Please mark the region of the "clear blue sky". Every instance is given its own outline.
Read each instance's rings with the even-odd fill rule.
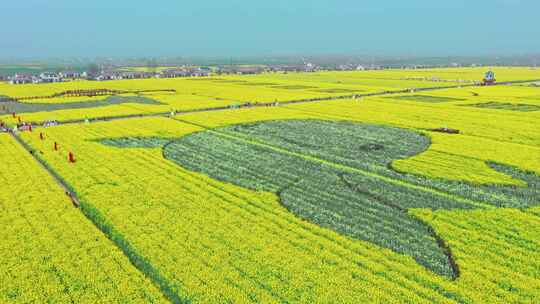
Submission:
[[[152,0],[148,1],[122,0],[1,0],[0,13],[0,58],[12,57],[111,56],[226,56],[304,54],[323,54],[440,55],[513,54],[540,52],[540,0],[410,0],[406,1],[396,0],[202,0]]]

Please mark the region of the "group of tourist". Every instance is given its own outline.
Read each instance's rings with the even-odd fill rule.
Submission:
[[[17,124],[12,128],[9,127],[6,122],[2,121],[0,121],[0,132],[7,132],[26,131],[30,131],[30,133],[33,129],[33,125],[31,123],[21,122]],[[44,127],[48,127],[55,126],[59,124],[57,121],[53,120],[48,120],[50,121],[46,121],[41,125]]]

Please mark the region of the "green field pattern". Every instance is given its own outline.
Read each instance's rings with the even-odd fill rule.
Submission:
[[[353,238],[370,242],[412,257],[421,265],[440,275],[454,279],[459,276],[459,267],[453,260],[451,251],[431,227],[407,211],[414,208],[449,209],[469,209],[503,207],[525,208],[536,203],[533,198],[539,195],[540,178],[536,175],[498,164],[489,164],[495,169],[526,181],[530,187],[490,186],[470,185],[466,183],[431,179],[398,173],[390,168],[392,160],[408,158],[424,151],[430,146],[429,138],[412,131],[389,127],[354,123],[311,120],[286,120],[233,126],[196,133],[176,140],[160,138],[126,138],[101,140],[104,144],[122,147],[164,147],[163,156],[190,170],[206,174],[213,178],[254,190],[273,192],[279,195],[282,204],[291,212],[299,217]]]
[[[528,104],[516,103],[494,102],[487,102],[485,103],[467,104],[462,106],[490,109],[506,110],[522,112],[529,112],[540,111],[540,105]]]

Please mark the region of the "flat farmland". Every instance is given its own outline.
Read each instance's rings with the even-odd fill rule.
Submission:
[[[520,83],[540,79],[540,72],[534,68],[495,68],[499,80],[520,82],[506,85],[476,86],[466,82],[481,79],[484,70],[477,68],[271,74],[198,78],[107,81],[15,86],[0,83],[0,96],[22,100],[0,103],[0,119],[10,128],[20,121],[33,123],[33,130],[0,133],[1,174],[0,222],[4,228],[0,271],[3,275],[0,297],[4,302],[64,302],[281,303],[537,303],[540,299],[540,88]],[[68,90],[116,89],[118,93],[94,97],[49,97]],[[42,127],[42,121],[57,120],[56,126]]]

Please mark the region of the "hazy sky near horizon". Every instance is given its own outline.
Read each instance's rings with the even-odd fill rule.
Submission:
[[[258,55],[322,54],[439,55],[470,55],[540,53],[540,0],[457,0],[445,1],[423,0],[273,0],[269,1],[245,0],[199,0],[195,1],[163,0],[146,1],[124,0],[37,0],[11,1],[5,0],[0,6],[0,58],[19,57],[174,56],[239,56]]]

